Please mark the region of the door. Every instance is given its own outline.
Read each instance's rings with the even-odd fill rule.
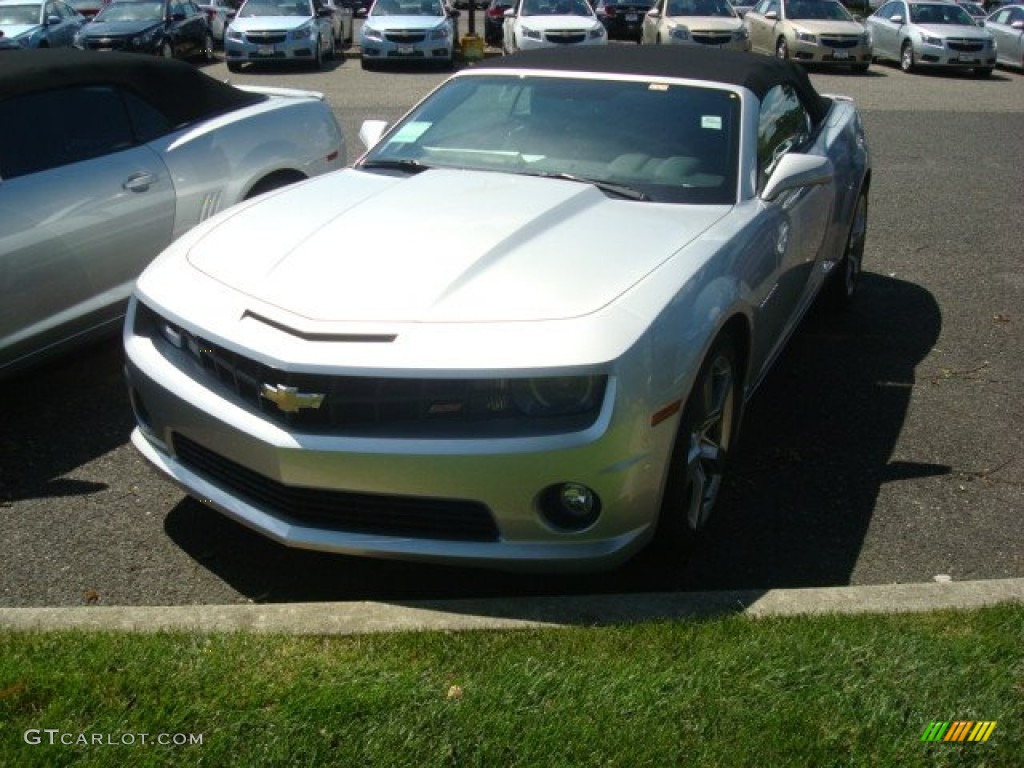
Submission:
[[[0,199],[0,355],[0,366],[116,319],[122,311],[138,273],[170,242],[175,209],[174,189],[166,167],[154,151],[135,140],[120,93],[112,87],[91,86],[32,94],[0,102]]]

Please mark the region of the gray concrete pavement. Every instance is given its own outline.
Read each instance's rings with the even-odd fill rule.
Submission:
[[[683,619],[740,613],[753,617],[828,614],[919,612],[944,609],[973,608],[1005,602],[1024,603],[1024,579],[793,589],[588,596],[548,596],[475,600],[416,601],[404,604],[367,601],[323,603],[174,606],[91,606],[60,608],[0,608],[0,628],[11,630],[106,630],[140,632],[165,631],[235,632],[239,631],[296,634],[353,634],[405,631],[442,631],[549,628],[633,623],[642,621]]]

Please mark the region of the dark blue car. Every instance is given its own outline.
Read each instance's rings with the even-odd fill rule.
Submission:
[[[91,50],[113,50],[153,54],[169,58],[201,57],[210,62],[214,58],[212,34],[206,16],[192,0],[115,0],[103,8],[81,31],[75,40],[76,47]]]

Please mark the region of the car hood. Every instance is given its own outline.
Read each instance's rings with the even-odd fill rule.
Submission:
[[[486,322],[560,319],[583,316],[606,306],[729,212],[729,206],[686,206],[626,201],[608,197],[590,184],[507,174],[453,170],[430,170],[411,177],[385,176],[349,169],[271,194],[257,203],[224,212],[186,251],[192,267],[263,304],[315,322]]]
[[[441,16],[411,16],[390,16],[382,17],[372,16],[366,19],[365,25],[378,30],[431,30],[440,26],[446,22],[446,18]]]
[[[990,33],[975,25],[923,24],[917,24],[916,28],[928,35],[940,38],[961,37],[971,39],[984,40],[990,38]]]
[[[585,31],[600,26],[600,21],[595,17],[572,15],[530,15],[517,17],[516,22],[524,26],[541,31],[555,31],[559,30],[574,31]]]
[[[735,31],[744,25],[740,18],[716,17],[675,16],[667,18],[673,25],[680,25],[692,30],[709,31]]]
[[[114,21],[110,22],[98,21],[93,21],[82,28],[82,34],[91,37],[111,37],[136,35],[161,25],[162,21],[150,19],[135,21]]]
[[[37,24],[11,24],[9,25],[0,25],[0,31],[3,35],[12,39],[22,35],[30,35],[41,27]]]
[[[791,26],[795,29],[799,29],[813,34],[858,35],[862,34],[866,29],[859,23],[854,21],[816,20],[801,20],[790,20]]]
[[[314,18],[310,16],[306,17],[294,16],[269,16],[236,18],[231,23],[231,28],[236,31],[244,33],[269,30],[293,30],[310,22]]]

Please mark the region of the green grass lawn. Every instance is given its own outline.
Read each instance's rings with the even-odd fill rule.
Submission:
[[[0,766],[409,766],[564,766],[572,768],[666,766],[1024,766],[1024,606],[1007,605],[966,612],[897,615],[752,619],[744,616],[619,627],[321,637],[232,634],[116,634],[80,632],[0,632]],[[985,743],[921,742],[928,725],[939,720],[997,721]],[[201,740],[201,744],[170,746],[153,743],[160,733]]]

